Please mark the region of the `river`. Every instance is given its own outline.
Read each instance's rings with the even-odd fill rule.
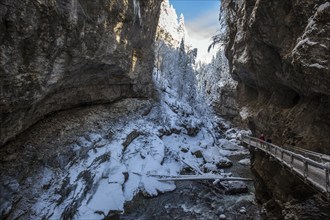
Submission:
[[[254,187],[253,182],[246,182],[248,189],[248,193],[232,194],[227,194],[219,187],[212,187],[212,182],[208,181],[183,181],[179,182],[176,182],[176,189],[172,192],[161,194],[157,197],[147,198],[140,194],[136,196],[133,200],[125,205],[125,210],[124,214],[112,216],[118,219],[123,219],[127,220],[132,219],[221,219],[221,217],[225,219],[255,219],[253,220],[261,219],[260,214],[260,206],[255,202]],[[247,157],[247,155],[238,155],[229,157],[234,163],[232,167],[225,169],[225,172],[231,172],[234,176],[238,176],[248,178],[254,178],[248,166],[237,163],[240,160]]]

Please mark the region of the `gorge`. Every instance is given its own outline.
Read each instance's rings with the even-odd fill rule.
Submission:
[[[244,122],[255,135],[263,133],[280,146],[299,147],[329,155],[330,111],[329,105],[330,55],[329,50],[330,40],[329,35],[330,29],[330,3],[326,1],[227,1],[221,1],[227,26],[226,47],[226,52],[232,77],[238,81],[237,94],[237,100]],[[318,199],[310,199],[312,193],[299,183],[293,180],[289,184],[288,179],[291,174],[286,173],[281,167],[270,161],[258,152],[254,152],[255,156],[252,160],[252,169],[260,179],[262,192],[257,193],[264,204],[267,200],[273,207],[279,204],[282,217],[288,219],[295,218],[285,213],[285,207],[295,206],[291,204],[298,203],[300,211],[306,219],[326,219],[326,216],[309,216],[310,209],[305,205],[312,202],[314,206],[322,207],[323,201]],[[325,210],[329,210],[329,204],[325,204]],[[298,201],[303,201],[300,205]]]
[[[182,15],[179,19],[169,0],[99,0],[95,1],[73,0],[40,1],[36,0],[1,0],[0,5],[0,164],[0,216],[4,219],[99,219],[174,218],[213,219],[327,219],[330,215],[330,203],[299,180],[290,174],[261,153],[241,147],[239,139],[241,135],[259,136],[262,132],[276,144],[282,146],[296,146],[330,155],[330,63],[329,58],[330,36],[330,3],[325,0],[284,1],[280,0],[222,0],[220,4],[220,45],[211,63],[200,62],[196,57],[198,52],[190,41]],[[220,191],[193,183],[159,182],[160,176],[175,176],[181,174],[191,174],[193,171],[221,175],[225,177],[238,175],[254,178],[254,186],[238,181],[217,185]],[[162,214],[141,212],[139,203],[148,203],[148,199],[159,205]],[[193,203],[180,201],[181,194]],[[249,164],[250,158],[252,174],[243,164]],[[245,192],[232,195],[229,189]],[[191,193],[189,189],[202,192]]]

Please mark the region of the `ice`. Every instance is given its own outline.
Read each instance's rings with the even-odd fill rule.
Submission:
[[[134,13],[136,17],[137,16],[138,18],[141,26],[142,24],[142,22],[141,13],[139,0],[133,0]]]

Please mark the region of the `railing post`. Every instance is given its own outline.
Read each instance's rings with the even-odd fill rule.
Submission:
[[[328,162],[326,163],[325,164],[325,182],[326,186],[325,186],[326,188],[326,192],[329,200],[330,198],[330,184],[329,177],[330,167],[330,163]]]
[[[267,149],[270,154],[271,152],[269,143],[266,143]]]
[[[291,156],[291,160],[290,165],[291,173],[293,170],[293,164],[294,158],[292,154],[289,156]]]
[[[275,158],[277,155],[277,147],[275,147]]]
[[[303,161],[304,165],[304,174],[303,172],[304,176],[305,181],[306,180],[308,176],[308,164],[306,160]]]

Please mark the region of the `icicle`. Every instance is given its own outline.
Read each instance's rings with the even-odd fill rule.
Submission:
[[[77,0],[71,0],[70,3],[70,10],[71,8],[69,16],[70,23],[75,24],[76,24],[78,19],[77,8]]]
[[[140,7],[139,0],[133,0],[134,11],[135,17],[137,16],[139,20],[140,24],[141,25],[142,25],[142,21]]]

